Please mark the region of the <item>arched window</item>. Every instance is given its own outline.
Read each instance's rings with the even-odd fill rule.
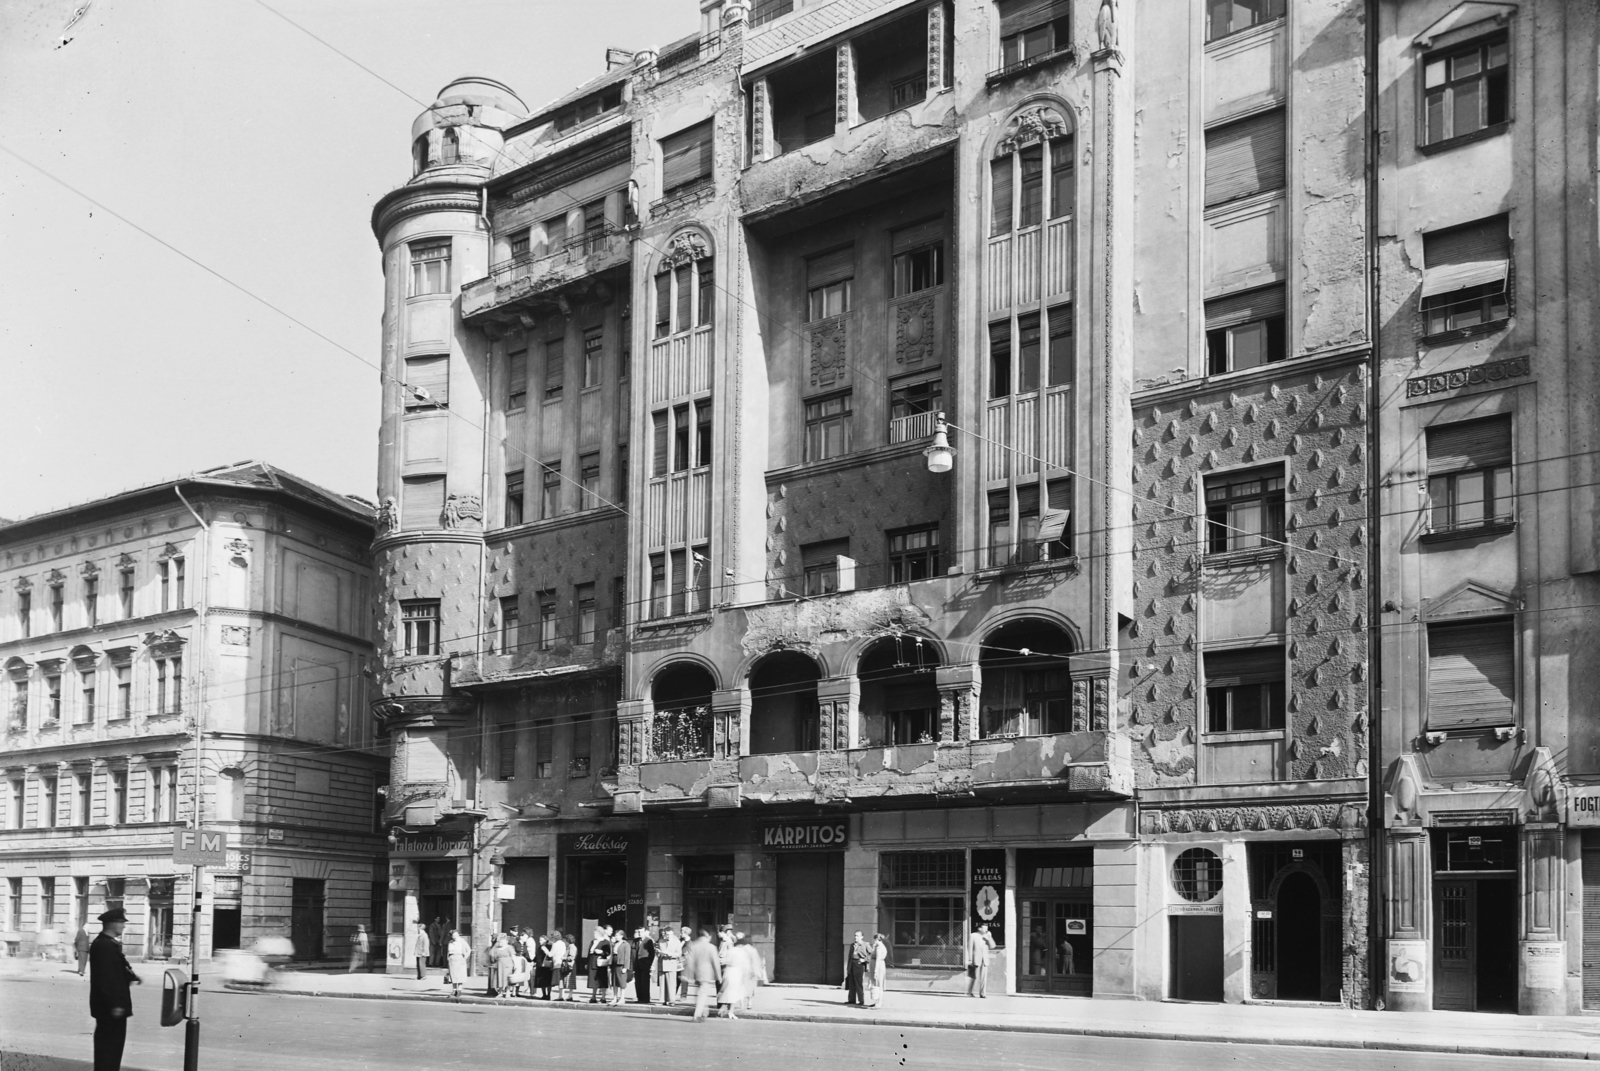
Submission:
[[[934,743],[940,738],[939,710],[940,704],[935,675],[940,659],[933,645],[915,636],[892,636],[878,640],[863,652],[857,668],[860,691],[861,746],[872,747]]]
[[[442,132],[441,141],[441,164],[449,165],[459,162],[459,136],[456,128],[447,128]]]
[[[711,701],[715,683],[709,672],[703,666],[690,662],[680,662],[664,667],[655,677],[652,686],[652,699],[655,708],[651,726],[650,757],[659,760],[670,760],[712,757],[714,746]]]
[[[1046,621],[1022,620],[998,628],[984,639],[980,652],[982,687],[980,702],[980,733],[981,737],[1060,734],[1072,731],[1070,662],[1065,656],[1073,650],[1071,638],[1060,628]]]
[[[763,657],[751,671],[749,682],[751,697],[750,738],[749,754],[769,754],[817,750],[819,736],[817,683],[822,673],[813,658],[798,652],[781,651]]]
[[[412,152],[413,156],[414,173],[420,173],[428,167],[429,161],[429,138],[427,134],[423,134],[414,140]]]

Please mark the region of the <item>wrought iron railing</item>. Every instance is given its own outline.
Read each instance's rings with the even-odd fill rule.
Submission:
[[[515,255],[508,259],[490,264],[489,276],[498,279],[508,274],[524,271],[531,273],[538,268],[564,263],[574,263],[584,258],[604,250],[613,238],[625,232],[624,228],[608,222],[603,228],[585,232],[567,240],[555,249],[536,254],[531,252]]]
[[[714,744],[712,713],[709,707],[696,706],[658,711],[652,715],[650,725],[650,758],[655,761],[712,758]]]

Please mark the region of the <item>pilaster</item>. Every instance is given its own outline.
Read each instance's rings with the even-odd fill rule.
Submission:
[[[751,88],[752,128],[751,163],[771,159],[773,155],[773,129],[769,81],[763,77],[755,80]]]
[[[859,123],[859,114],[857,106],[855,60],[853,42],[845,41],[836,46],[836,134],[843,134],[851,127]]]
[[[1431,885],[1431,864],[1427,831],[1421,827],[1391,827],[1386,840],[1388,851],[1388,886],[1385,890],[1387,933],[1384,988],[1387,1009],[1399,1011],[1424,1011],[1432,1007],[1432,956],[1429,921],[1429,904]]]
[[[981,667],[975,662],[970,662],[936,668],[936,686],[940,695],[939,726],[940,741],[957,742],[971,741],[978,738],[978,714],[982,683]]]
[[[1555,822],[1530,822],[1523,827],[1521,841],[1521,928],[1518,1009],[1520,1014],[1563,1015],[1568,1013],[1566,994],[1566,947],[1564,939],[1565,877],[1564,827]]]
[[[855,746],[858,736],[860,686],[857,677],[850,675],[819,680],[817,688],[819,725],[818,744],[820,750],[843,750]]]
[[[733,689],[715,691],[712,696],[712,707],[714,730],[714,756],[721,758],[742,756],[749,753],[749,725],[751,709],[751,696],[747,686]]]

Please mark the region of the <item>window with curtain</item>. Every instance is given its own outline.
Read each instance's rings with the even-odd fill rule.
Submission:
[[[1207,477],[1205,485],[1207,520],[1207,548],[1212,553],[1281,546],[1284,538],[1284,482],[1280,468],[1271,468]]]
[[[850,453],[852,416],[850,392],[806,402],[804,408],[805,433],[804,460],[810,463]]]
[[[1515,623],[1510,617],[1484,621],[1428,625],[1427,728],[1432,731],[1469,730],[1508,726],[1515,724]]]
[[[1281,107],[1208,129],[1206,135],[1205,206],[1209,208],[1254,195],[1281,189],[1286,185],[1286,153],[1285,110]]]
[[[1445,532],[1469,530],[1491,524],[1508,522],[1516,518],[1512,471],[1512,417],[1501,416],[1432,426],[1426,429],[1431,532]]]
[[[1245,731],[1281,730],[1285,726],[1286,704],[1284,648],[1275,646],[1248,650],[1205,652],[1203,663],[1206,691],[1207,731],[1215,733]]]
[[[1205,304],[1208,368],[1211,375],[1245,370],[1282,360],[1287,356],[1285,329],[1285,292],[1282,283],[1215,298]]]
[[[411,270],[409,296],[418,296],[447,293],[449,285],[451,246],[449,240],[412,243],[409,248]]]
[[[809,544],[801,547],[803,594],[807,596],[818,596],[832,593],[838,590],[838,557],[849,557],[849,539],[838,539]]]

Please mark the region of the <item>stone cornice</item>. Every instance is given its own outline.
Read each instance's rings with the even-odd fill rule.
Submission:
[[[464,177],[458,181],[435,179],[414,185],[403,186],[380,198],[373,210],[371,224],[375,236],[381,246],[385,245],[388,232],[397,223],[411,216],[431,212],[465,212],[476,215],[480,207],[480,191],[484,181],[471,181]]]
[[[483,533],[476,530],[457,530],[429,529],[398,532],[394,532],[380,537],[372,542],[371,549],[374,554],[403,545],[429,543],[450,543],[474,545],[482,544],[484,540]]]
[[[1361,345],[1278,361],[1248,371],[1200,377],[1140,388],[1136,384],[1130,399],[1131,407],[1136,410],[1178,398],[1249,388],[1281,378],[1295,378],[1331,367],[1369,361],[1371,354],[1370,344]]]

